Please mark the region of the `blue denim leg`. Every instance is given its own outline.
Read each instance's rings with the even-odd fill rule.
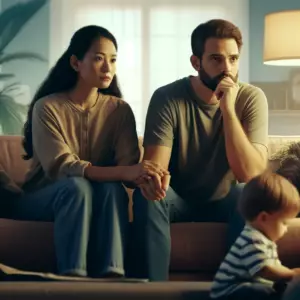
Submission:
[[[14,203],[14,218],[22,220],[43,221],[54,222],[54,239],[57,261],[58,274],[70,274],[82,276],[87,276],[87,264],[86,257],[92,212],[92,198],[93,192],[90,183],[85,179],[78,177],[73,177],[58,181],[38,191],[26,194]]]
[[[170,223],[188,221],[191,213],[185,201],[175,193],[173,189],[169,187],[166,197],[160,201],[150,201],[145,199],[139,189],[135,190],[133,198],[133,208],[134,220],[132,226],[132,235],[131,260],[130,265],[131,271],[130,276],[141,278],[147,278],[151,281],[163,281],[168,280],[169,270],[171,244],[170,235]]]
[[[89,252],[92,255],[89,257],[90,267],[90,272],[93,277],[100,277],[112,273],[123,275],[125,274],[124,267],[124,258],[127,241],[129,221],[128,210],[128,205],[129,199],[125,189],[120,182],[105,182],[99,183],[93,182],[92,185],[94,193],[92,226],[90,238],[90,246],[91,248]]]

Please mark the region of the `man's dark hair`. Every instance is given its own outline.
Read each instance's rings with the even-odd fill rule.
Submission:
[[[196,27],[192,33],[191,40],[192,53],[201,59],[204,52],[206,40],[210,38],[227,39],[235,39],[239,49],[240,50],[243,44],[242,39],[242,35],[238,27],[232,23],[228,21],[221,19],[214,19],[201,24],[197,27]]]

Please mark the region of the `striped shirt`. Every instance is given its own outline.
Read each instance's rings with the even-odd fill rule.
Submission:
[[[210,295],[211,298],[215,299],[224,296],[226,296],[233,292],[241,283],[250,282],[259,282],[269,284],[273,284],[273,282],[266,280],[261,277],[257,276],[258,272],[268,265],[274,265],[281,264],[278,258],[277,245],[256,229],[249,225],[246,225],[221,264],[218,271],[215,276]]]

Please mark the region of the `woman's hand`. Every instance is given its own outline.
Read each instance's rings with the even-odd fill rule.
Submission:
[[[142,179],[144,180],[155,179],[155,181],[161,182],[161,177],[162,179],[165,175],[169,175],[169,171],[165,169],[161,166],[155,162],[146,160],[138,164],[132,166],[128,166],[124,167],[122,178],[123,178],[123,181],[132,182],[136,182]]]

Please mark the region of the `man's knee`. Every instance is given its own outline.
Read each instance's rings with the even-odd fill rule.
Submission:
[[[134,210],[144,211],[149,209],[149,207],[154,207],[160,204],[160,203],[165,200],[158,201],[150,200],[146,199],[142,193],[140,188],[136,188],[133,194],[133,206]]]
[[[134,220],[138,220],[143,221],[147,220],[147,218],[157,218],[162,217],[168,214],[168,211],[166,198],[161,200],[147,200],[143,195],[140,189],[138,188],[134,190],[133,197],[133,210]]]

